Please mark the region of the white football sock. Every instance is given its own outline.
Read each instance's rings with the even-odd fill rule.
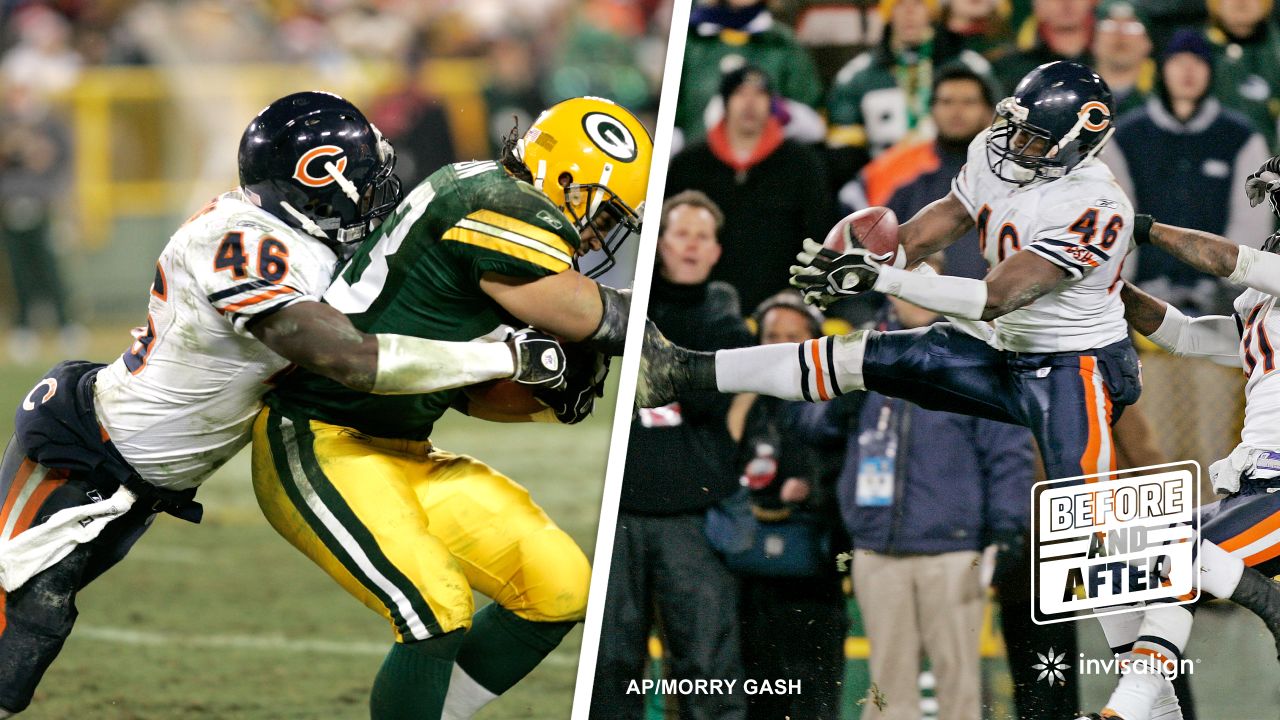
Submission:
[[[1199,550],[1200,581],[1202,590],[1218,598],[1227,599],[1233,595],[1239,582],[1245,567],[1243,561],[1208,540],[1201,540]]]
[[[452,670],[450,682],[440,720],[469,720],[482,708],[499,696],[481,685],[468,675],[456,662]]]
[[[718,351],[715,356],[717,389],[724,393],[752,392],[788,400],[826,401],[849,391],[865,389],[862,374],[862,361],[868,335],[866,331],[856,331],[847,335],[823,337],[801,343],[785,343]]]
[[[1132,644],[1137,640],[1142,621],[1142,614],[1138,612],[1125,612],[1111,615],[1100,616],[1096,618],[1101,626],[1108,645],[1114,652],[1116,648],[1131,648]],[[1128,606],[1115,606],[1099,608],[1100,611],[1114,610],[1120,607],[1136,607],[1142,603]]]
[[[1159,662],[1169,662],[1178,663],[1181,659],[1181,654],[1188,641],[1194,617],[1186,605],[1149,604],[1142,615],[1142,622],[1139,632],[1140,639],[1135,643],[1135,654],[1154,658]],[[1172,668],[1171,672],[1176,672],[1178,668]]]
[[[1132,661],[1126,668],[1105,707],[1126,720],[1153,720],[1153,706],[1165,696],[1172,686],[1170,682],[1153,663],[1146,659]]]

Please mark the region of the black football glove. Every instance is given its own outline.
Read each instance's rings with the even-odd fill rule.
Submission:
[[[553,411],[561,424],[576,424],[587,418],[593,410],[595,398],[603,396],[605,380],[609,370],[609,357],[581,345],[572,345],[566,348],[567,366],[564,385],[556,388],[540,387],[534,389],[534,396]]]
[[[802,292],[806,303],[825,309],[829,305],[842,298],[854,296],[871,289],[879,273],[880,266],[890,257],[886,254],[877,255],[862,247],[856,247],[841,255],[811,239],[804,239],[802,251],[796,257],[798,264],[790,267],[790,284]]]
[[[515,332],[506,341],[514,356],[516,370],[512,379],[517,383],[537,388],[559,388],[564,387],[567,363],[565,352],[555,337],[532,328],[526,328]]]
[[[1274,156],[1267,161],[1246,179],[1245,188],[1251,207],[1255,207],[1273,196],[1280,188],[1280,156]],[[1280,208],[1276,208],[1273,202],[1273,210],[1280,214]]]

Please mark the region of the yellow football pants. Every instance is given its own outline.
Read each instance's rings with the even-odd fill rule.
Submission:
[[[581,620],[585,613],[590,569],[583,551],[535,504],[523,487],[476,459],[431,448],[431,443],[368,437],[353,430],[265,409],[255,421],[252,464],[255,495],[268,521],[286,539],[334,578],[345,590],[392,622],[398,642],[420,640],[471,625],[474,588],[525,620],[548,622]]]

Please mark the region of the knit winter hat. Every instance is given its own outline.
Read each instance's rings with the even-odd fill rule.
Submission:
[[[1212,68],[1213,64],[1213,47],[1199,30],[1184,28],[1175,32],[1166,45],[1161,56],[1162,64],[1174,55],[1182,53],[1191,53],[1197,56]]]

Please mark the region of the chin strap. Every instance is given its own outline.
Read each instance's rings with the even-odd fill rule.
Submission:
[[[322,239],[329,240],[328,236],[320,226],[313,220],[295,208],[289,202],[281,201],[280,206],[296,220],[299,222],[301,229],[312,235]]]

